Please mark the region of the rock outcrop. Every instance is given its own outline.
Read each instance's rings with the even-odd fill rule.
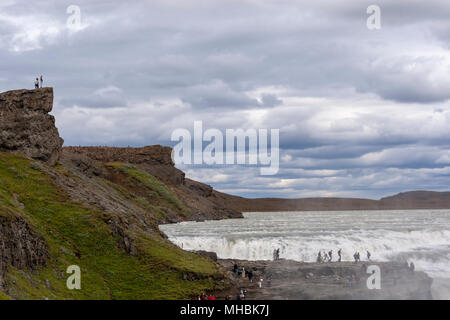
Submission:
[[[282,259],[275,261],[220,260],[218,261],[233,283],[232,289],[217,293],[216,298],[221,299],[228,295],[234,296],[244,287],[247,291],[247,299],[252,300],[393,300],[432,300],[431,287],[433,280],[425,273],[420,271],[412,272],[401,263],[389,262],[370,262],[370,265],[376,265],[380,267],[380,289],[369,289],[366,284],[369,276],[362,263],[344,262],[325,263],[321,264],[300,262]],[[235,276],[232,272],[234,263],[248,271],[252,270],[255,280],[251,282],[245,278]],[[261,277],[264,285],[260,289],[257,283]]]
[[[173,150],[169,147],[156,145],[154,146],[148,146],[140,148],[97,147],[65,147],[64,150],[66,154],[82,155],[99,162],[107,163],[108,162],[121,162],[135,165],[148,172],[163,182],[173,185],[179,185],[184,184],[185,179],[185,175],[182,171],[175,168],[171,155]]]
[[[62,149],[63,141],[60,137],[57,129],[55,125],[55,118],[48,114],[53,108],[53,88],[42,88],[34,90],[19,90],[0,93],[0,150],[15,153],[23,154],[34,159],[40,160],[50,165],[55,165],[59,159]]]
[[[129,164],[150,174],[166,185],[189,208],[190,214],[183,218],[167,212],[165,218],[161,223],[168,223],[179,222],[183,220],[192,220],[199,221],[229,218],[242,218],[241,212],[228,208],[222,194],[217,192],[210,186],[185,178],[185,173],[176,168],[171,156],[173,150],[169,147],[157,145],[138,148],[96,147],[64,147],[60,163],[73,172],[80,173],[80,177],[84,176],[88,177],[90,182],[96,181],[92,177],[99,176],[119,184],[122,177],[114,176],[113,172],[103,172],[102,167],[108,167],[108,163],[124,163]],[[75,188],[73,182],[70,187],[64,186],[68,179],[64,177],[64,181],[59,180],[60,186],[64,188],[78,201],[87,202],[91,204],[101,204],[100,210],[115,211],[134,211],[129,207],[116,207],[120,201],[110,202],[111,194],[107,193],[102,195],[99,187],[92,188],[80,187],[76,193],[72,192]],[[145,193],[139,195],[145,198]]]
[[[35,270],[40,266],[45,266],[49,256],[47,245],[43,237],[34,232],[25,221],[19,217],[4,217],[0,216],[0,288],[4,287],[4,275],[9,265],[11,265],[19,269],[24,269]]]

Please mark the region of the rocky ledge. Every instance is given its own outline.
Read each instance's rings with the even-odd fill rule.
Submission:
[[[55,118],[48,114],[53,108],[53,88],[43,88],[34,90],[18,90],[0,93],[0,150],[14,153],[23,154],[34,159],[40,160],[50,165],[55,165],[60,158],[63,142],[55,125]]]
[[[218,260],[223,270],[234,285],[231,289],[216,293],[217,299],[224,299],[229,295],[234,300],[241,289],[247,290],[247,299],[252,300],[266,299],[271,300],[316,300],[320,299],[333,300],[371,300],[375,299],[390,300],[425,300],[432,299],[431,292],[432,279],[423,272],[412,272],[402,264],[391,262],[372,262],[355,264],[351,262],[340,262],[322,264],[316,263],[305,263],[287,260],[265,261]],[[367,282],[369,275],[364,268],[369,265],[376,265],[380,267],[381,289],[368,289]],[[240,267],[248,271],[252,270],[254,277],[252,282],[240,276],[235,276],[232,271],[235,263]],[[261,288],[258,282],[261,277],[263,279]]]

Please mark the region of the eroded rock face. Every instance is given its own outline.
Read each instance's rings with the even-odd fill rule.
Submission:
[[[171,148],[158,145],[154,146],[148,146],[140,148],[97,147],[65,147],[64,152],[68,154],[79,155],[83,155],[94,160],[105,163],[110,162],[120,162],[132,164],[146,171],[165,183],[172,185],[180,185],[185,183],[185,174],[180,170],[175,167],[171,156],[172,150]]]
[[[4,286],[4,282],[3,278],[9,264],[19,269],[25,269],[36,270],[38,267],[46,265],[49,255],[47,246],[43,237],[34,232],[22,218],[18,217],[0,217],[0,288]]]
[[[34,159],[40,160],[50,165],[55,165],[59,159],[62,151],[63,139],[60,138],[58,130],[55,125],[55,118],[48,114],[53,108],[53,88],[42,88],[34,90],[18,90],[0,93],[0,150],[15,153],[23,154]]]

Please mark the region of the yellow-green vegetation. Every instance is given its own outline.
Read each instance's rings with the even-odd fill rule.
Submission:
[[[11,300],[10,297],[9,297],[2,292],[0,290],[0,301],[3,300]]]
[[[35,272],[25,269],[21,271],[9,265],[5,279],[8,287],[7,296],[0,291],[0,299],[12,298],[19,299],[182,299],[214,288],[218,282],[218,269],[214,263],[198,256],[184,251],[166,241],[155,232],[151,231],[137,235],[136,242],[139,254],[132,256],[123,249],[119,248],[110,228],[106,222],[111,215],[84,206],[71,200],[67,194],[56,186],[51,178],[33,162],[22,156],[0,153],[0,216],[21,216],[36,232],[44,237],[49,249],[50,257],[46,267],[41,267]],[[152,187],[162,206],[166,202],[183,211],[183,204],[167,188],[152,177],[135,169],[117,165],[118,169]],[[81,290],[69,290],[66,286],[67,277],[66,270],[69,265],[78,265],[81,269]],[[184,274],[195,275],[196,281],[184,280]],[[23,203],[23,208],[17,204]]]
[[[134,192],[132,196],[133,200],[143,207],[150,208],[161,218],[165,217],[162,208],[173,210],[182,216],[186,216],[190,213],[186,207],[168,187],[153,176],[146,172],[128,164],[113,162],[106,165],[113,168],[118,172],[124,174],[125,178],[121,183],[126,190],[120,188],[119,191],[123,194],[130,193],[130,190]],[[139,190],[140,196],[136,194],[136,190]],[[117,184],[115,187],[118,188]]]

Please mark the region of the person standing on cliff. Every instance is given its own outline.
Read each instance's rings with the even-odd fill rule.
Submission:
[[[40,79],[40,87],[43,88],[43,77],[41,74]]]
[[[39,87],[39,78],[36,78],[35,81],[35,89],[38,89]]]
[[[342,256],[341,257],[342,251],[342,249],[339,249],[337,253],[339,258],[338,257],[338,262],[341,262]]]
[[[331,264],[332,260],[332,255],[333,251],[331,249],[328,254],[329,257],[329,261]]]
[[[370,261],[371,254],[368,250],[367,253],[367,260]]]
[[[322,263],[322,256],[320,251],[318,252],[317,261],[318,263]]]

